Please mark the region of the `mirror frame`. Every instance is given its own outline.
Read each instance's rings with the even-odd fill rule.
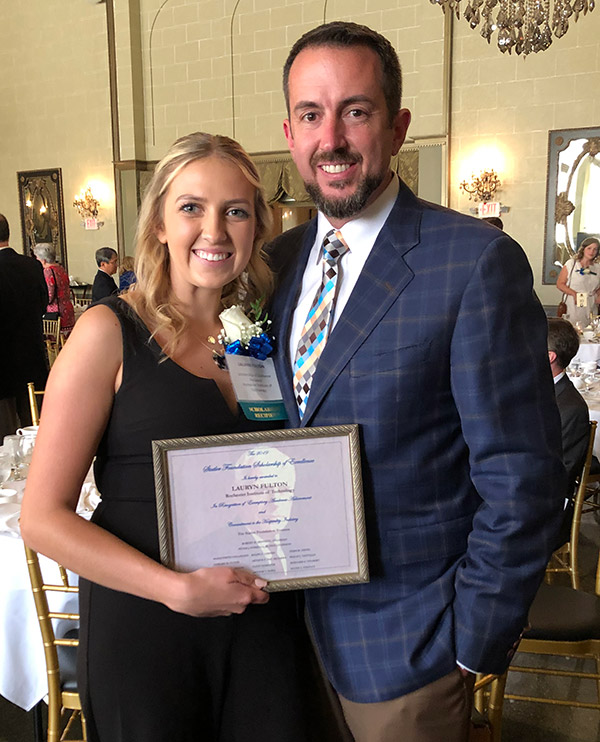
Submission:
[[[31,207],[26,206],[29,195],[40,196],[47,206],[48,214],[47,219],[52,243],[55,248],[57,261],[68,271],[64,213],[64,203],[61,168],[41,170],[21,171],[17,173],[21,227],[24,250],[24,254],[31,255],[33,246],[39,241],[50,241],[48,240],[38,240],[34,221],[31,214]]]
[[[567,199],[567,195],[572,179],[581,161],[586,154],[597,156],[600,152],[600,127],[585,127],[572,129],[552,130],[548,132],[547,187],[543,266],[542,282],[546,285],[555,285],[560,269],[553,264],[558,259],[562,264],[576,250],[576,246],[571,246],[567,236],[567,245],[563,246],[557,245],[555,237],[557,224],[565,224],[568,217],[578,206]],[[558,179],[559,156],[575,139],[586,139],[587,141],[570,171],[567,190],[559,195],[557,185]]]

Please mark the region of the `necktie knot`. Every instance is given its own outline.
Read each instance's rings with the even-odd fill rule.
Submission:
[[[335,266],[339,260],[349,249],[344,241],[340,231],[332,229],[325,236],[323,240],[323,260],[331,266]]]

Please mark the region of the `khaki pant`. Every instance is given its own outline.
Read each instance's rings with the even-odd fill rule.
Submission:
[[[458,667],[449,674],[426,686],[399,698],[377,703],[355,703],[338,695],[346,722],[356,742],[466,742],[469,736],[473,691],[474,675],[464,678]]]

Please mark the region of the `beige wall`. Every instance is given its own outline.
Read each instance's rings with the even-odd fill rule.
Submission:
[[[235,135],[251,153],[286,149],[281,124],[285,112],[281,86],[281,67],[291,44],[301,33],[323,21],[324,0],[241,0],[234,17],[235,0],[169,0],[163,7],[163,0],[114,0],[120,131],[120,160],[158,159],[177,136],[199,129]],[[0,161],[0,207],[9,217],[16,238],[19,233],[16,170],[62,166],[70,272],[88,279],[94,274],[89,257],[100,244],[116,244],[114,203],[109,196],[101,214],[106,224],[99,232],[84,232],[71,205],[72,195],[92,177],[100,178],[112,190],[112,174],[105,6],[74,0],[31,0],[4,8],[0,30]],[[546,52],[523,59],[502,54],[462,20],[454,26],[452,67],[451,164],[451,205],[465,212],[473,205],[457,189],[464,168],[480,147],[494,147],[504,159],[500,174],[504,185],[498,198],[511,209],[505,218],[506,227],[525,247],[538,280],[541,274],[544,224],[547,136],[548,129],[600,124],[600,16],[597,11],[576,24]],[[414,112],[409,134],[416,138],[445,135],[443,84],[444,26],[442,11],[425,0],[328,0],[326,20],[347,19],[366,23],[385,34],[399,50],[405,81],[404,103]],[[557,299],[555,288],[536,286],[542,299],[551,304]],[[480,157],[475,163],[478,168],[490,164]]]
[[[456,187],[463,162],[469,162],[480,147],[497,148],[504,157],[503,186],[498,198],[511,209],[503,218],[506,230],[522,244],[528,254],[536,278],[536,289],[543,303],[557,304],[561,297],[553,286],[541,286],[545,214],[548,130],[600,125],[600,14],[595,12],[576,23],[571,22],[568,34],[560,40],[556,40],[548,50],[523,59],[501,54],[494,45],[490,46],[464,22],[455,25],[455,50],[453,70],[452,157],[452,206],[465,212],[472,204]]]
[[[237,137],[250,152],[278,151],[286,148],[282,127],[285,109],[281,88],[281,70],[291,44],[303,33],[323,21],[323,2],[275,2],[242,0],[232,18],[235,2],[204,2],[172,0],[158,13],[161,4],[153,0],[141,0],[145,82],[146,121],[149,159],[158,159],[175,137],[200,128]],[[413,110],[414,118],[411,134],[420,136],[440,134],[442,125],[441,104],[443,48],[443,18],[440,10],[421,0],[332,0],[327,5],[327,20],[342,19],[364,22],[386,35],[399,51],[405,78],[405,104]]]
[[[21,170],[61,168],[65,199],[65,221],[69,274],[90,279],[95,274],[94,251],[102,245],[116,246],[113,180],[111,158],[106,25],[104,6],[60,0],[28,0],[28,2],[2,2],[0,29],[0,211],[9,218],[12,234],[11,244],[18,250],[22,249],[16,173]],[[85,231],[72,204],[73,198],[91,180],[100,180],[105,189],[101,216],[106,225],[99,231]]]

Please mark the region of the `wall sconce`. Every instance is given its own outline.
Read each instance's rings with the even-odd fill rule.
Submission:
[[[464,180],[460,183],[460,189],[469,194],[469,200],[473,199],[474,201],[488,202],[492,201],[495,193],[501,186],[501,182],[494,169],[481,171],[478,175],[472,174],[470,181]]]
[[[94,197],[90,185],[84,190],[74,197],[73,206],[78,212],[83,221],[82,224],[87,229],[97,229],[105,224],[97,219],[100,205],[99,201]]]

